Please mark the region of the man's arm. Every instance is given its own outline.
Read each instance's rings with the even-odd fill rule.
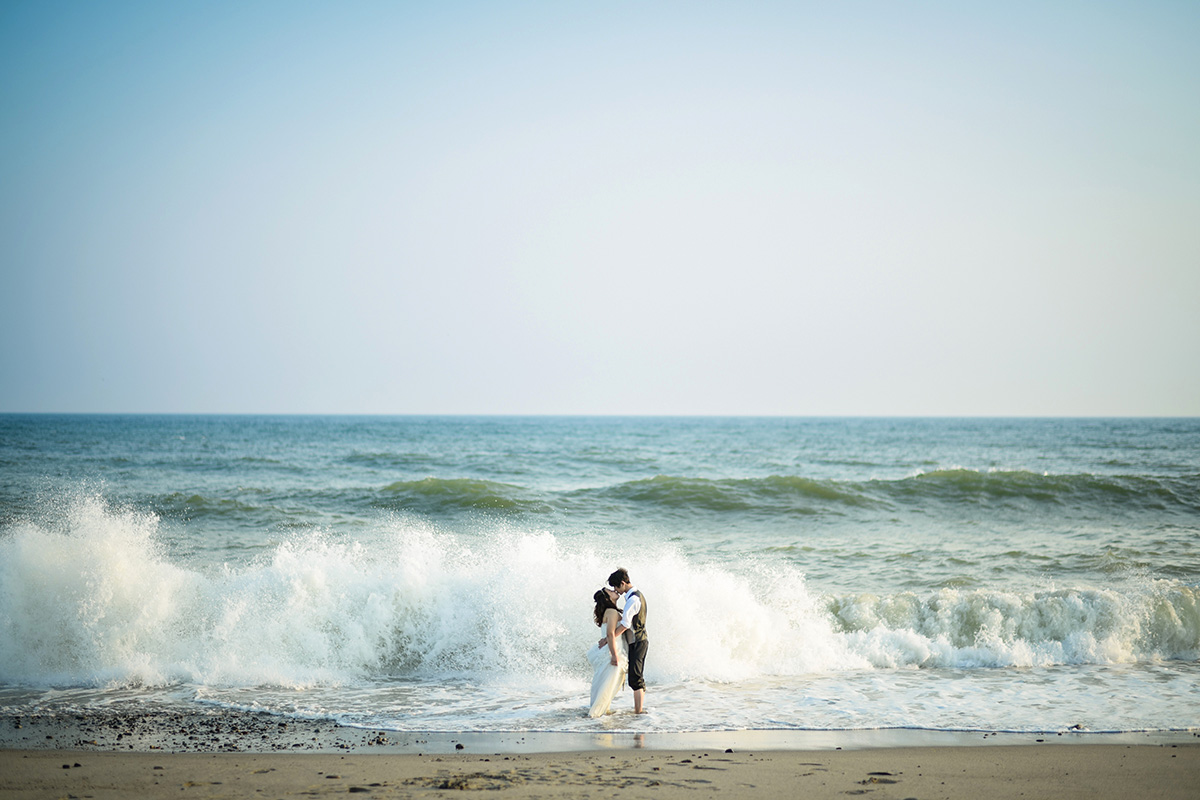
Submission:
[[[618,624],[614,632],[615,637],[620,638],[628,628],[619,623]],[[607,637],[599,639],[598,645],[603,646],[607,641]]]

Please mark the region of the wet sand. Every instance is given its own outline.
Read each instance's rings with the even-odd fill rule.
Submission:
[[[1194,798],[1200,781],[1200,745],[1115,745],[912,748],[841,751],[771,751],[755,753],[650,750],[594,751],[516,755],[430,755],[363,753],[183,753],[35,751],[0,752],[0,796],[7,798],[61,797],[92,798],[145,797],[304,797],[355,794],[378,797],[443,797],[485,791],[488,795],[509,798],[572,797],[673,798],[720,795],[766,797],[989,798]]]
[[[787,738],[760,732],[666,735],[565,736],[540,738],[532,734],[399,734],[347,728],[320,721],[282,721],[270,716],[228,714],[51,714],[0,719],[0,798],[230,797],[280,798],[354,794],[378,797],[449,797],[483,791],[490,797],[513,798],[677,798],[730,793],[734,796],[827,798],[872,797],[881,799],[970,797],[1007,798],[1194,798],[1200,782],[1200,738],[1192,733],[1111,737],[958,734],[926,739],[946,746],[893,746],[897,742],[921,742],[921,732],[900,732],[881,737]],[[679,746],[683,742],[706,745],[724,739],[731,747]]]

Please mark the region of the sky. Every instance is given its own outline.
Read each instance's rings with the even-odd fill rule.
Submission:
[[[0,6],[0,412],[1022,416],[1200,416],[1200,4],[1193,2],[335,2],[7,2]]]

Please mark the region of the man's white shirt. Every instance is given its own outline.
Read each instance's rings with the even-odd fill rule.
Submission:
[[[632,629],[633,620],[640,610],[641,606],[641,600],[640,596],[633,594],[637,588],[631,586],[621,597],[623,604],[623,610],[620,625],[627,629]]]

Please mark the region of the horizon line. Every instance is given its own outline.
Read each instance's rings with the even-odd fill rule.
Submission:
[[[721,413],[524,413],[502,412],[307,412],[145,411],[0,411],[0,416],[88,417],[297,417],[428,418],[501,418],[523,419],[540,418],[587,419],[591,418],[634,419],[989,419],[1001,420],[1140,419],[1200,419],[1200,414],[1004,414],[982,413],[892,414],[880,413],[848,414],[828,413],[788,414]]]

